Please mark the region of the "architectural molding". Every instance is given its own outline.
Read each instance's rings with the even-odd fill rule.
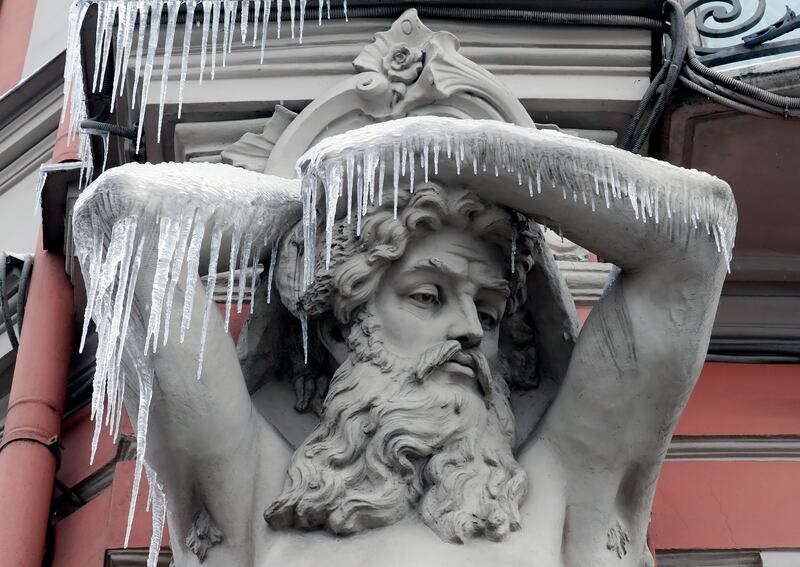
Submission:
[[[106,551],[104,567],[143,567],[147,565],[148,549],[110,549]],[[157,567],[170,567],[172,559],[172,552],[168,547],[162,548],[157,561]]]
[[[657,553],[657,567],[763,567],[760,552],[756,550],[700,550],[696,551],[666,551]]]
[[[31,77],[24,81],[0,99],[0,196],[50,158],[55,141],[55,134],[58,126],[62,104],[63,69],[64,59],[63,55],[56,58]]]
[[[601,297],[614,266],[608,263],[584,261],[564,261],[558,260],[557,264],[566,281],[567,286],[571,293],[576,305],[591,305]]]
[[[670,461],[702,460],[725,461],[795,461],[800,460],[800,437],[796,436],[778,437],[749,437],[741,436],[722,437],[712,436],[706,437],[674,436],[670,444],[666,458]]]

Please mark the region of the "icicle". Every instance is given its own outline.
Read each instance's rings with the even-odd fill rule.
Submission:
[[[250,10],[251,0],[241,0],[240,7],[241,5],[240,28],[242,41],[240,42],[244,45],[246,42],[249,24],[249,14]]]
[[[100,136],[102,140],[103,144],[103,154],[102,167],[101,172],[105,172],[106,168],[109,151],[109,145],[110,133],[107,131],[101,131]]]
[[[133,46],[134,36],[134,32],[138,15],[139,6],[142,2],[131,1],[127,3],[125,15],[125,31],[123,35],[123,39],[122,56],[114,76],[115,86],[113,92],[114,99],[117,97],[117,92],[121,97],[124,92],[124,88],[127,76],[127,70]],[[113,99],[111,111],[114,112],[115,102]],[[120,50],[119,42],[116,49]],[[133,98],[135,101],[135,92]]]
[[[356,237],[360,236],[361,232],[361,226],[363,214],[364,200],[363,191],[364,193],[364,184],[363,169],[360,162],[356,166],[357,173],[356,188],[356,197],[357,201],[356,214]]]
[[[136,59],[134,74],[134,83],[131,98],[131,109],[135,108],[137,98],[138,86],[141,75],[144,50],[144,40],[147,27],[147,18],[150,7],[147,3],[147,0],[140,0],[138,4],[138,33]]]
[[[158,560],[163,531],[166,515],[166,499],[162,487],[159,485],[156,473],[149,467],[147,467],[147,473],[150,490],[152,505],[152,530],[147,562],[147,567],[157,567]]]
[[[183,95],[187,76],[189,55],[191,44],[191,40],[194,15],[198,0],[186,0],[186,20],[184,30],[181,65],[181,70],[178,100],[178,110],[177,115],[179,120],[181,118],[183,101]]]
[[[331,250],[333,233],[333,225],[334,225],[338,199],[341,192],[342,180],[342,171],[341,162],[336,162],[329,171],[326,192],[327,201],[326,206],[326,270],[330,267]]]
[[[429,167],[429,144],[426,138],[423,147],[423,158],[422,156],[423,163],[424,179],[425,183],[428,183],[429,179],[428,171]]]
[[[162,309],[164,299],[169,278],[169,271],[179,236],[180,227],[177,221],[167,217],[161,219],[158,246],[158,255],[154,279],[149,318],[145,341],[145,353],[148,349],[151,337],[153,338],[153,354],[157,349],[161,322],[163,318]]]
[[[435,141],[433,149],[434,157],[434,174],[438,176],[438,165],[439,159],[440,145],[437,141],[436,143]]]
[[[380,160],[379,171],[379,180],[378,204],[380,207],[383,203],[383,199],[385,179],[386,164],[382,154],[379,159]],[[321,12],[321,5],[320,10]]]
[[[277,23],[276,21],[277,29],[277,38],[279,39],[281,38],[282,18],[282,8],[283,0],[276,0],[276,13]]]
[[[128,548],[133,521],[138,498],[140,483],[143,470],[146,446],[150,401],[152,397],[152,369],[136,368],[139,376],[139,402],[136,432],[137,441],[136,448],[136,456],[133,481],[133,485],[127,521],[126,532],[124,540],[124,548]],[[143,362],[138,366],[144,366]]]
[[[214,305],[213,295],[217,277],[217,264],[223,231],[223,227],[219,222],[213,226],[209,262],[209,268],[206,283],[206,301],[202,325],[198,360],[197,379],[199,380],[202,375],[202,369],[207,331],[211,310],[215,308]]]
[[[202,3],[203,11],[203,15],[201,37],[200,74],[199,72],[199,84],[202,84],[206,62],[209,29],[209,25],[212,17],[213,4],[211,0],[203,0]]]
[[[252,47],[255,49],[259,33],[259,24],[261,13],[261,6],[262,0],[254,0],[254,21],[253,34]]]
[[[125,5],[120,7],[115,58],[113,81],[111,100],[111,113],[114,112],[118,90],[121,78],[125,75],[123,64],[127,59],[127,55],[130,49],[129,42],[129,37],[131,36],[136,14],[133,2],[127,2]],[[130,21],[133,16],[134,21]]]
[[[347,215],[346,220],[349,225],[351,223],[352,215],[352,210],[354,175],[354,159],[352,155],[346,157],[347,177]]]
[[[212,28],[211,35],[212,50],[211,61],[211,80],[215,78],[216,63],[217,57],[217,50],[220,14],[222,7],[222,0],[212,0],[213,4]]]
[[[400,152],[399,143],[394,142],[393,147],[393,212],[393,218],[397,219],[399,192],[400,164]]]
[[[40,168],[35,194],[34,211],[34,215],[38,215],[41,207],[41,201],[43,190],[45,186],[48,174],[43,165]]]
[[[97,92],[100,74],[100,68],[103,54],[104,36],[108,27],[107,21],[112,10],[110,3],[111,0],[98,0],[97,22],[95,34],[94,69],[91,92]]]
[[[233,28],[235,21],[235,14],[236,7],[235,0],[224,0],[223,38],[222,51],[222,66],[225,67],[232,34],[234,33]]]
[[[409,161],[409,181],[410,193],[413,194],[414,190],[415,166],[415,153],[412,148],[408,155]]]
[[[304,363],[307,364],[308,362],[308,321],[306,312],[304,310],[300,310],[299,316],[301,323],[302,342],[304,358]]]
[[[300,7],[299,16],[300,20],[299,25],[299,43],[302,44],[303,42],[304,27],[305,19],[305,12],[307,4],[307,0],[300,0]]]
[[[255,293],[258,280],[258,267],[262,248],[261,244],[257,244],[253,256],[253,266],[251,278],[250,297],[250,304],[249,308],[251,316],[254,312],[255,304]]]
[[[272,283],[273,281],[276,262],[278,254],[278,243],[277,241],[273,243],[272,248],[268,273],[267,284],[267,303],[270,304],[271,300]]]
[[[234,285],[234,276],[237,265],[238,253],[241,242],[242,234],[241,220],[237,218],[235,222],[231,241],[229,264],[229,272],[225,311],[224,325],[225,333],[229,332],[229,324]]]
[[[244,301],[250,255],[253,243],[253,236],[252,231],[248,231],[244,238],[244,245],[242,249],[240,263],[238,296],[237,301],[237,313],[241,313]],[[258,259],[254,260],[253,273],[253,277],[255,277],[255,263]]]
[[[139,121],[136,145],[136,152],[139,152],[144,121],[144,117],[156,52],[158,43],[159,25],[151,25],[142,86],[142,90],[139,113]],[[160,0],[151,0],[151,18],[156,21],[160,16],[161,7]]]
[[[206,219],[199,212],[195,220],[192,234],[187,254],[186,265],[185,296],[181,324],[180,342],[183,343],[191,321],[192,309],[200,259],[200,251],[205,231],[205,225]]]
[[[61,112],[60,120],[64,121],[69,110],[79,106],[84,97],[82,80],[83,72],[81,68],[80,35],[85,17],[90,5],[88,2],[81,3],[73,2],[70,7],[68,17],[67,48],[64,71],[64,101]],[[73,134],[74,120],[70,120],[68,131],[68,138]]]
[[[272,0],[265,0],[265,4],[263,20],[262,27],[261,46],[260,57],[260,64],[263,64],[264,60],[264,53],[266,45],[267,36],[268,28],[268,23],[271,10]]]
[[[294,39],[295,37],[295,10],[296,0],[288,0],[290,8],[290,16],[291,38]]]
[[[187,246],[195,215],[195,210],[189,210],[182,213],[179,223],[180,231],[169,272],[169,281],[166,289],[164,306],[164,332],[163,345],[166,346],[169,335],[171,314],[174,295],[180,276],[181,270],[187,255]]]

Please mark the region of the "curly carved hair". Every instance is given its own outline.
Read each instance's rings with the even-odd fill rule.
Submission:
[[[357,235],[356,221],[349,223],[342,219],[333,226],[330,267],[326,269],[324,247],[324,227],[319,226],[315,277],[295,307],[313,318],[332,311],[340,323],[349,325],[355,312],[373,295],[383,275],[392,262],[402,257],[414,237],[447,226],[467,230],[476,236],[497,246],[508,254],[507,273],[512,290],[506,313],[514,313],[526,300],[526,275],[533,265],[534,227],[529,219],[509,209],[486,202],[468,190],[443,186],[429,182],[417,187],[414,193],[404,190],[399,191],[397,219],[391,206],[371,206],[362,220],[360,235]],[[511,249],[515,251],[513,274],[511,266]],[[295,234],[294,242],[296,246],[299,235]]]

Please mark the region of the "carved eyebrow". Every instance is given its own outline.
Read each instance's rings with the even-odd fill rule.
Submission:
[[[466,271],[457,268],[437,258],[431,258],[426,260],[422,260],[410,266],[406,271],[410,272],[417,271],[426,271],[439,273],[443,273],[449,276],[457,278],[466,278],[470,276]],[[511,289],[508,281],[502,278],[482,278],[473,276],[481,289],[487,291],[495,292],[500,294],[507,298],[511,295]]]

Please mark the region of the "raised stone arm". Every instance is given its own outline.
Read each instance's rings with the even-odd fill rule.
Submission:
[[[194,515],[205,507],[230,537],[235,535],[225,521],[251,502],[258,445],[277,462],[260,480],[279,488],[290,450],[284,439],[257,415],[248,394],[233,341],[225,331],[223,317],[200,281],[198,271],[228,270],[231,236],[250,241],[253,257],[257,244],[268,245],[275,235],[269,223],[285,224],[284,217],[295,219],[299,214],[296,200],[285,192],[269,191],[268,178],[229,166],[142,165],[132,164],[108,171],[83,194],[76,210],[76,241],[85,271],[88,265],[89,295],[95,297],[94,317],[100,327],[109,313],[102,312],[123,292],[119,304],[130,301],[131,318],[120,317],[125,338],[126,359],[153,369],[152,398],[149,408],[146,458],[165,487],[171,503],[173,529],[188,533]],[[148,410],[139,397],[141,374],[122,368],[129,411],[136,423],[136,413]],[[116,262],[128,268],[118,279],[136,284],[126,297],[124,283],[112,293],[114,286],[91,270],[115,274],[107,269]],[[105,241],[105,251],[95,257],[91,245]],[[225,187],[238,186],[238,197],[226,194]],[[220,482],[237,490],[219,491]],[[245,200],[248,186],[254,197]]]
[[[668,214],[662,200],[657,223],[650,203],[635,209],[630,198],[611,198],[606,206],[602,184],[594,212],[584,204],[579,192],[574,199],[570,188],[547,188],[531,197],[515,188],[485,191],[483,197],[510,206],[561,230],[565,236],[620,267],[601,300],[596,304],[580,334],[564,383],[537,433],[519,459],[528,470],[535,470],[543,462],[549,462],[559,486],[571,487],[556,504],[564,515],[563,535],[568,540],[566,564],[591,554],[598,533],[608,535],[604,545],[622,557],[627,549],[643,549],[655,485],[673,430],[701,370],[728,261],[728,245],[734,234],[721,232],[735,224],[735,205],[730,190],[720,182],[711,188],[698,175],[698,184],[688,184],[670,197],[673,209]],[[710,228],[695,219],[697,202],[705,204],[701,218],[716,220]],[[599,505],[598,498],[613,498]],[[611,509],[612,515],[596,512]],[[552,536],[560,539],[561,528]],[[539,490],[549,490],[543,482]]]

